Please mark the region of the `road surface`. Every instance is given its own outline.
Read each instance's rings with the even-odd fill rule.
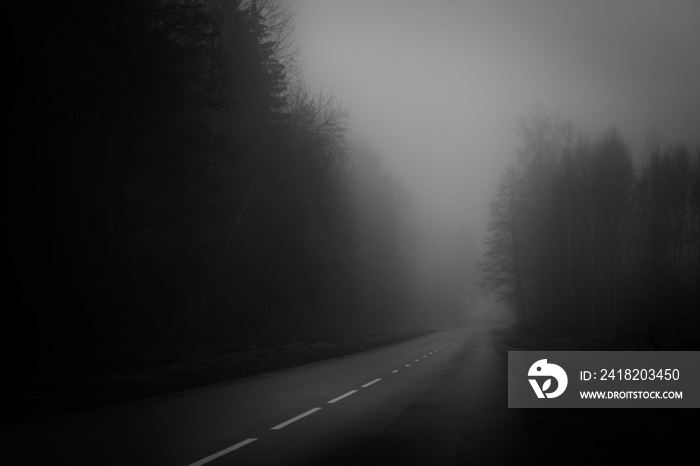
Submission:
[[[165,465],[318,465],[383,464],[422,465],[531,463],[531,457],[517,410],[507,410],[507,357],[496,350],[485,325],[435,333],[403,343],[355,355],[294,368],[220,386],[192,391],[180,396],[111,409],[101,413],[53,423],[41,429],[13,434],[2,438],[4,454],[16,458],[15,464]]]

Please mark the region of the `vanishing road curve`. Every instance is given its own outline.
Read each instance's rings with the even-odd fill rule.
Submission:
[[[16,450],[20,464],[163,465],[175,466],[206,465],[319,465],[382,464],[421,465],[530,463],[531,457],[518,413],[507,408],[507,356],[495,349],[487,326],[475,326],[435,333],[395,345],[337,359],[320,362],[205,389],[195,390],[175,397],[106,410],[100,413],[59,422],[39,430],[14,434],[2,440]]]

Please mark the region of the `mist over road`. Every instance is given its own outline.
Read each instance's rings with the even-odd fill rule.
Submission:
[[[385,348],[190,392],[159,401],[152,401],[111,409],[101,413],[55,423],[42,429],[6,436],[2,441],[29,464],[66,461],[72,464],[142,464],[146,465],[239,464],[355,464],[361,461],[378,461],[408,464],[500,463],[517,459],[521,463],[529,457],[517,412],[507,410],[506,356],[494,349],[488,330],[493,324],[481,321],[467,328],[439,332]]]

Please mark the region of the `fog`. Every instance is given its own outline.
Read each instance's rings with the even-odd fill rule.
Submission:
[[[700,24],[700,1],[588,0],[124,0],[103,2],[12,2],[5,20],[7,145],[5,164],[8,290],[14,292],[3,323],[5,411],[0,421],[0,435],[33,465],[79,458],[86,464],[205,464],[218,458],[238,464],[465,464],[540,464],[561,450],[563,457],[598,464],[614,441],[626,461],[634,444],[667,441],[663,452],[678,452],[688,430],[678,416],[580,416],[581,410],[534,416],[506,408],[507,350],[696,351],[700,348]],[[671,388],[697,404],[688,385],[675,385]],[[535,400],[550,386],[550,379],[529,395]],[[688,379],[686,365],[665,364]]]
[[[511,308],[522,302],[566,326],[580,326],[610,307],[610,322],[596,332],[612,334],[621,310],[678,296],[687,305],[697,271],[698,203],[696,147],[700,146],[700,31],[700,6],[696,2],[311,0],[219,0],[154,3],[131,0],[97,6],[54,4],[36,14],[47,32],[24,44],[18,30],[8,67],[27,70],[12,76],[11,113],[16,114],[9,132],[35,145],[9,160],[10,192],[24,194],[9,206],[14,248],[11,269],[17,270],[16,285],[28,299],[15,324],[49,349],[56,340],[73,342],[64,352],[79,361],[89,347],[93,365],[162,351],[169,346],[274,344],[295,339],[456,326],[477,296],[478,269]],[[588,295],[600,296],[609,276],[623,281],[627,290],[611,284],[607,303],[583,302]],[[669,295],[646,299],[640,292],[662,281]],[[72,310],[67,315],[50,313],[55,301]],[[650,129],[664,140],[655,146],[645,144]],[[34,264],[49,262],[37,278]],[[655,163],[644,166],[648,148]],[[548,308],[564,310],[551,317]]]
[[[519,119],[538,106],[572,120],[578,129],[594,135],[615,125],[630,146],[634,159],[642,158],[647,132],[653,129],[664,138],[696,146],[700,143],[700,27],[700,4],[695,1],[533,1],[297,0],[287,2],[294,13],[294,36],[300,55],[304,80],[311,89],[331,92],[349,109],[353,137],[370,142],[387,161],[394,173],[406,180],[416,204],[439,214],[442,221],[459,224],[466,219],[473,227],[478,243],[483,240],[490,202],[499,176],[515,155],[518,142],[514,129]]]

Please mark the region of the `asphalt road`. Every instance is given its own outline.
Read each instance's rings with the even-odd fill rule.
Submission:
[[[11,464],[169,465],[332,465],[381,464],[422,465],[531,463],[531,457],[517,411],[507,409],[507,357],[496,350],[485,325],[436,333],[393,346],[338,359],[316,363],[212,388],[196,390],[176,397],[112,409],[98,414],[62,421],[38,430],[14,434],[2,439],[4,454],[16,459]]]

